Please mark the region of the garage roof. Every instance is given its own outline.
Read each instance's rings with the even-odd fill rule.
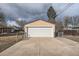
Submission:
[[[35,21],[25,25],[25,27],[51,27],[55,25],[56,24],[53,24],[43,20],[37,20]]]

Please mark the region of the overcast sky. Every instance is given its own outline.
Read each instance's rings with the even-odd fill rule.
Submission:
[[[57,15],[56,19],[61,19],[59,20],[63,19],[64,16],[79,16],[79,4],[70,4],[66,3],[68,4],[64,3],[28,3],[24,4],[26,3],[20,4],[16,3],[18,4],[9,4],[5,3],[7,4],[0,4],[0,11],[4,13],[5,13],[6,17],[6,20],[8,20],[8,24],[12,24],[13,21],[13,25],[15,23],[15,19],[23,18],[21,19],[24,20],[29,21],[39,19],[43,19],[47,20],[48,19],[47,15],[47,11],[50,6],[54,6],[53,7],[55,10],[58,16]]]

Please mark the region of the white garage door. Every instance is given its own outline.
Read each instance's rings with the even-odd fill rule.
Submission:
[[[54,33],[53,28],[28,28],[28,37],[54,37]]]

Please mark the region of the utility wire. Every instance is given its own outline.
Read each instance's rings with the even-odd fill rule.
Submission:
[[[56,17],[58,17],[60,15],[73,5],[75,3],[68,3],[63,10],[58,13]],[[40,16],[44,16],[46,14],[40,14]]]
[[[71,3],[67,4],[67,6],[56,16],[59,16],[60,15],[73,5],[73,3]]]

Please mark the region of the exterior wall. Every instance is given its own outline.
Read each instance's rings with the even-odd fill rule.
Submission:
[[[13,28],[0,28],[0,33],[11,33],[12,29]]]

